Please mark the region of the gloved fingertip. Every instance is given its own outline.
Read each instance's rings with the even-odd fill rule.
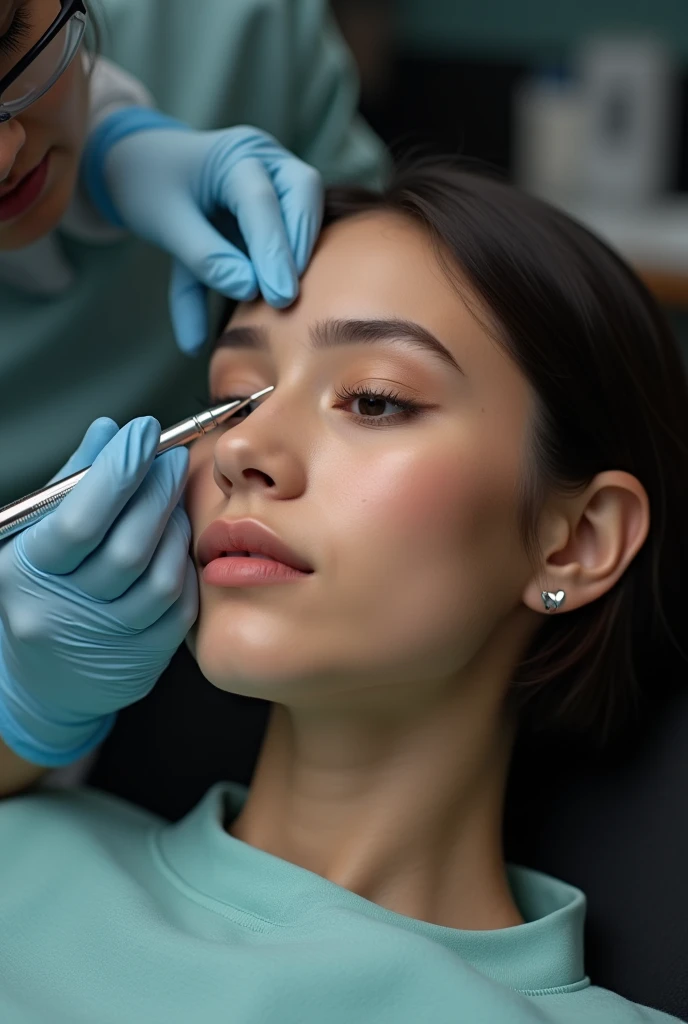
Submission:
[[[159,421],[154,417],[150,415],[143,415],[130,421],[132,428],[136,430],[140,437],[147,439],[159,436],[161,430]]]
[[[58,472],[51,479],[50,483],[90,466],[117,433],[119,428],[114,421],[106,417],[100,417],[90,424],[77,447]]]
[[[299,280],[291,263],[282,267],[276,277],[271,280],[261,279],[261,293],[268,304],[278,309],[284,308],[292,304],[298,296],[299,290]]]
[[[268,274],[265,267],[261,268],[262,272],[259,271],[259,281],[262,294],[268,303],[276,308],[283,308],[291,304],[298,295],[299,287],[299,281],[294,263],[290,253],[286,254],[282,253],[279,260],[270,265]]]
[[[238,277],[234,271],[225,273],[218,272],[215,277],[214,289],[226,297],[235,301],[246,302],[252,301],[258,296],[259,286],[255,276],[245,277]]]
[[[128,432],[124,438],[124,442],[127,447],[131,444],[134,450],[132,454],[137,462],[149,460],[155,455],[159,443],[161,430],[159,421],[151,416],[142,416],[130,421],[122,430]]]
[[[172,311],[172,317],[173,331],[178,349],[185,355],[194,356],[202,347],[207,339],[208,333],[208,317],[204,299],[200,299],[196,294],[189,294],[183,303],[179,302]]]
[[[85,436],[87,436],[91,431],[96,432],[96,431],[106,433],[104,432],[112,431],[116,432],[119,428],[115,420],[109,417],[103,416],[95,419],[89,426]]]
[[[78,449],[79,454],[88,454],[88,462],[93,462],[97,456],[110,442],[118,434],[119,428],[115,421],[107,417],[100,417],[91,423]]]
[[[106,417],[99,417],[90,424],[72,458],[87,454],[91,462],[117,433],[119,429],[114,420]]]
[[[202,336],[195,334],[191,335],[188,333],[175,332],[175,339],[178,349],[182,355],[192,358],[196,356],[202,347],[206,339]]]
[[[169,304],[174,337],[178,348],[184,355],[193,356],[200,350],[208,336],[208,319],[206,287],[187,266],[175,260],[169,291]]]
[[[176,340],[178,348],[181,354],[189,358],[195,358],[204,345],[206,338],[181,338],[177,336]]]
[[[283,309],[289,307],[295,300],[298,295],[298,289],[295,290],[294,294],[286,295],[278,295],[267,291],[267,288],[263,295],[266,301],[270,306],[276,309]]]

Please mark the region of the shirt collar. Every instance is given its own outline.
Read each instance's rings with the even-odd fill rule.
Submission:
[[[583,930],[586,900],[579,890],[540,873],[515,866],[508,870],[513,894],[526,923],[504,929],[488,931],[466,931],[429,924],[387,910],[307,870],[255,848],[227,834],[226,826],[239,812],[246,796],[243,787],[222,783],[212,787],[197,807],[179,823],[161,826],[154,839],[161,856],[173,873],[203,896],[229,905],[255,918],[282,925],[297,921],[305,905],[330,904],[423,936],[452,951],[479,972],[510,988],[528,992],[579,987],[586,982],[583,963]]]

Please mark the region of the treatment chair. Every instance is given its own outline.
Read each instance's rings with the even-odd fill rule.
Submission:
[[[631,734],[599,754],[575,744],[525,742],[516,750],[506,816],[506,849],[508,860],[541,870],[581,888],[587,894],[586,969],[593,982],[617,992],[635,1002],[652,1006],[688,1021],[688,686],[661,699]]]

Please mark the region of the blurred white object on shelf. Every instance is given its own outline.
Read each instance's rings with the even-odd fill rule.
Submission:
[[[591,202],[629,209],[642,207],[653,201],[669,186],[678,132],[676,75],[669,52],[659,40],[647,37],[630,38],[602,36],[591,38],[580,47],[576,63],[584,107],[581,156],[581,189]]]
[[[584,109],[580,90],[575,80],[562,69],[555,68],[530,77],[516,88],[513,99],[514,179],[519,186],[530,193],[553,201],[564,200],[578,192],[580,178],[580,156]]]

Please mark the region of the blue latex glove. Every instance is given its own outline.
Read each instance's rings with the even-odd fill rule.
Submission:
[[[267,302],[278,308],[289,305],[298,295],[298,277],[306,268],[322,222],[323,190],[319,173],[284,149],[274,138],[251,126],[199,133],[157,112],[140,108],[125,108],[110,115],[91,135],[82,161],[82,173],[93,202],[108,219],[172,254],[176,258],[171,283],[170,305],[173,325],[179,348],[192,355],[208,337],[206,286],[232,299],[251,300],[260,291]],[[251,259],[225,239],[210,223],[209,217],[220,208],[234,214]]]
[[[53,513],[0,546],[0,735],[11,749],[29,762],[55,767],[77,761],[105,738],[119,710],[147,695],[195,620],[197,612],[197,577],[189,555],[190,527],[180,502],[188,466],[188,451],[180,447],[153,459],[161,431],[156,420],[149,417],[132,421],[119,431],[112,419],[95,420],[78,449],[58,476],[66,475],[94,462],[91,470]]]

